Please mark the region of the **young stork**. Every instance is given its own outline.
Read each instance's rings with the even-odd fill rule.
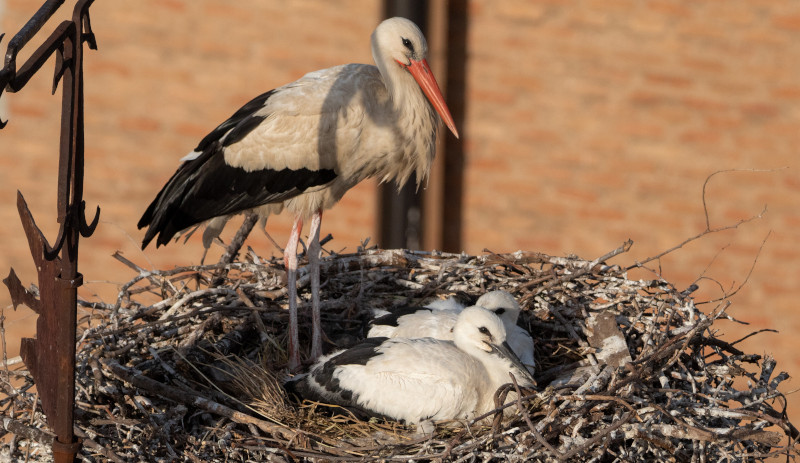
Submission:
[[[210,220],[214,233],[219,232],[227,216],[254,209],[263,218],[286,208],[296,217],[284,255],[288,278],[290,319],[289,334],[289,368],[293,370],[299,366],[296,279],[298,242],[304,220],[311,219],[308,254],[311,268],[312,304],[312,360],[321,355],[319,300],[319,228],[323,210],[331,207],[351,188],[366,178],[377,177],[382,183],[394,180],[401,187],[415,172],[418,186],[428,175],[434,155],[439,116],[454,134],[458,136],[452,117],[426,60],[427,48],[426,40],[417,26],[405,18],[391,18],[381,23],[372,34],[371,45],[375,65],[349,64],[309,73],[297,81],[262,94],[246,104],[206,136],[181,164],[147,209],[138,223],[139,228],[148,227],[143,240],[143,250],[155,237],[157,246],[166,244],[182,230]]]
[[[536,383],[505,341],[506,333],[502,321],[493,313],[481,307],[474,306],[465,309],[460,313],[453,330],[453,342],[431,338],[368,338],[363,344],[320,358],[307,374],[297,376],[287,383],[287,388],[301,397],[348,408],[360,415],[383,417],[420,425],[423,430],[427,422],[442,420],[468,420],[495,408],[493,397],[499,387],[511,381],[508,373],[513,373],[520,386],[529,387]]]
[[[371,321],[367,337],[403,337],[414,338],[431,337],[444,340],[453,340],[455,323],[464,307],[452,298],[445,300],[437,300],[424,307],[402,307]],[[533,339],[527,331],[517,325],[520,310],[520,306],[510,293],[502,290],[495,290],[482,295],[475,304],[491,311],[498,315],[504,325],[507,335],[507,342],[516,355],[532,374],[535,364]]]

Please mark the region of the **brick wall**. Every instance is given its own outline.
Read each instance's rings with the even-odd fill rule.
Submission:
[[[724,169],[782,169],[770,172],[731,172],[714,176],[707,187],[706,198],[711,228],[733,224],[768,209],[763,218],[735,229],[710,235],[661,260],[664,276],[684,288],[703,275],[698,300],[713,299],[744,282],[763,239],[771,233],[745,287],[732,298],[731,315],[752,325],[719,324],[734,340],[753,329],[778,328],[781,334],[756,337],[744,345],[756,352],[773,352],[790,373],[799,369],[800,357],[792,354],[800,319],[796,314],[800,249],[800,183],[797,172],[800,135],[800,4],[794,2],[644,2],[630,1],[596,2],[496,2],[470,1],[470,57],[468,75],[468,121],[463,130],[466,142],[465,251],[532,249],[555,254],[573,253],[589,258],[604,254],[630,237],[636,242],[632,252],[615,260],[626,264],[659,253],[706,229],[702,198],[703,183],[710,174]],[[631,276],[651,277],[639,271]]]
[[[730,172],[712,177],[705,195],[712,229],[767,211],[763,218],[694,242],[660,260],[664,276],[684,288],[703,275],[698,300],[712,299],[744,282],[764,237],[771,232],[745,287],[734,296],[730,314],[752,325],[720,324],[731,340],[759,328],[779,328],[780,334],[760,335],[744,345],[748,351],[774,353],[782,370],[800,371],[795,332],[800,326],[795,308],[800,297],[798,149],[800,145],[800,4],[793,1],[730,0],[726,2],[506,0],[469,0],[469,18],[466,123],[460,128],[465,143],[464,252],[532,250],[594,258],[633,238],[633,251],[613,261],[624,265],[663,251],[706,229],[701,192],[706,178],[715,171],[729,169],[783,169],[769,172]],[[91,12],[101,51],[86,54],[87,203],[101,205],[103,221],[96,234],[82,245],[82,270],[89,282],[81,291],[114,298],[115,284],[131,277],[130,271],[109,257],[118,248],[137,263],[163,268],[200,261],[198,240],[142,253],[137,249],[142,235],[134,223],[182,157],[210,129],[254,95],[297,78],[308,71],[346,62],[371,62],[368,39],[380,16],[379,1],[228,2],[207,0],[142,0],[135,2],[96,2]],[[47,96],[51,78],[43,73],[20,94],[4,95],[12,121],[0,137],[0,273],[13,264],[25,283],[35,278],[14,205],[14,191],[21,188],[47,235],[53,237],[54,185],[59,99]],[[334,234],[333,250],[352,249],[364,238],[375,235],[375,184],[357,186],[325,219],[322,232]],[[17,31],[35,8],[31,1],[8,0],[1,31]],[[267,228],[280,244],[287,238],[290,218],[274,218]],[[262,254],[277,253],[263,236],[255,233],[249,244]],[[16,333],[29,329],[33,317],[24,309],[21,320],[5,324]],[[648,272],[631,272],[631,277],[652,278]],[[0,304],[8,305],[8,296],[0,290]],[[9,341],[9,351],[17,350],[18,341]]]

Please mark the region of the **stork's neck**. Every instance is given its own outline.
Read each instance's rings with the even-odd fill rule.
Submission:
[[[515,366],[509,361],[496,355],[489,353],[485,353],[480,359],[487,371],[493,390],[495,390],[504,384],[511,382],[509,372],[513,373],[517,378],[521,378],[521,374]]]
[[[484,351],[480,353],[473,352],[472,356],[481,363],[485,370],[486,376],[482,378],[488,393],[482,394],[480,401],[481,401],[476,410],[479,415],[495,408],[494,398],[494,394],[502,385],[512,382],[508,372],[513,373],[516,378],[521,378],[521,373],[508,361]]]
[[[439,117],[417,83],[409,72],[392,60],[382,60],[375,56],[377,65],[388,93],[395,115],[394,126],[399,139],[397,145],[403,152],[397,152],[399,159],[386,159],[391,164],[379,175],[380,181],[389,181],[393,179],[401,186],[407,181],[412,172],[416,173],[417,186],[426,179],[431,167],[435,151],[436,135],[439,123]]]
[[[495,390],[503,384],[510,382],[509,372],[514,373],[518,378],[520,375],[512,362],[493,351],[488,351],[480,344],[475,343],[462,329],[462,325],[457,322],[454,328],[454,342],[457,347],[480,362],[483,366],[487,373],[488,380],[492,389]]]

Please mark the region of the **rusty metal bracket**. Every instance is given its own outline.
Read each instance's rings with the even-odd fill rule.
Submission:
[[[83,198],[84,160],[83,65],[83,43],[96,50],[95,37],[91,30],[88,9],[94,0],[78,0],[74,8],[72,20],[61,22],[40,47],[17,69],[16,56],[64,2],[64,0],[47,0],[9,43],[3,67],[0,71],[0,98],[3,91],[14,92],[20,91],[54,53],[56,62],[53,84],[53,94],[62,81],[62,110],[58,176],[57,221],[60,225],[56,239],[50,244],[37,225],[22,194],[17,193],[17,207],[38,274],[38,293],[25,289],[13,269],[3,281],[9,289],[14,308],[23,303],[38,314],[36,337],[22,339],[21,355],[35,381],[48,424],[56,435],[52,448],[55,462],[74,462],[82,444],[73,434],[74,412],[77,289],[84,281],[78,270],[78,238],[91,236],[99,222],[99,206],[92,221],[87,223]],[[1,130],[8,121],[0,121]]]

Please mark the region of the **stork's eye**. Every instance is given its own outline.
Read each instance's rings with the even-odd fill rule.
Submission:
[[[499,316],[503,314],[504,313],[506,309],[504,308],[499,308],[495,310],[494,313]]]
[[[488,328],[482,326],[482,327],[479,328],[479,332],[486,335],[490,335]]]
[[[406,38],[402,38],[402,43],[407,49],[413,53],[414,52],[414,48],[413,45],[410,40]]]

